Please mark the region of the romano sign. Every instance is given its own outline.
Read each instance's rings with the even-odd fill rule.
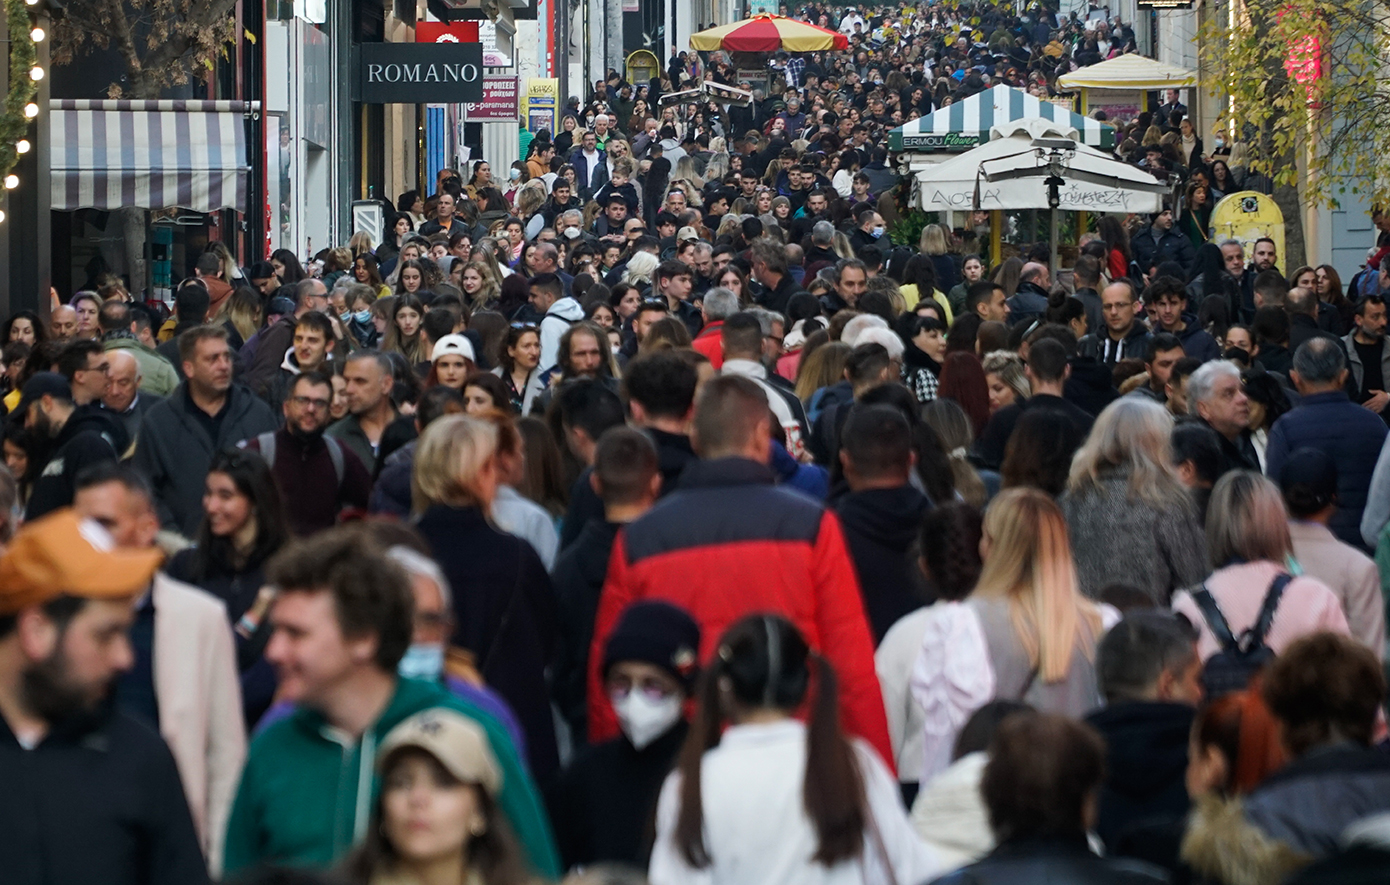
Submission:
[[[364,43],[357,46],[357,100],[369,104],[401,103],[406,104],[478,102],[483,99],[483,67],[481,44],[447,43]]]

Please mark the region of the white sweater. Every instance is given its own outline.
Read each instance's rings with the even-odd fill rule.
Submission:
[[[854,741],[872,822],[866,827],[863,856],[826,867],[812,860],[819,840],[804,808],[803,789],[806,755],[806,726],[795,719],[775,723],[733,726],[726,731],[719,745],[704,754],[701,787],[706,846],[713,861],[707,869],[694,869],[687,863],[673,839],[679,808],[679,773],[669,775],[663,787],[657,808],[656,837],[648,875],[653,885],[885,885],[927,882],[944,870],[943,864],[913,831],[902,808],[898,784],[870,747]]]

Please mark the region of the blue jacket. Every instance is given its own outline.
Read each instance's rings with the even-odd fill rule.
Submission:
[[[1300,405],[1279,418],[1270,430],[1266,451],[1266,474],[1277,482],[1283,465],[1289,456],[1299,448],[1312,447],[1328,453],[1336,462],[1338,470],[1338,508],[1327,527],[1341,540],[1361,549],[1366,549],[1359,529],[1373,471],[1388,430],[1381,417],[1359,405],[1353,404],[1343,391],[1305,395]]]

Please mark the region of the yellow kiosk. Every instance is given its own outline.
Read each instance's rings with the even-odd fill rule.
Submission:
[[[636,85],[643,85],[659,78],[661,67],[660,62],[656,55],[648,50],[640,49],[631,53],[625,61],[627,81]]]
[[[1254,191],[1240,191],[1224,197],[1214,208],[1210,220],[1212,242],[1219,242],[1225,239],[1235,239],[1243,245],[1247,259],[1252,255],[1255,241],[1266,237],[1274,241],[1277,251],[1276,268],[1285,273],[1285,233],[1284,220],[1281,209],[1270,196]]]
[[[1198,85],[1198,72],[1134,54],[1126,54],[1078,70],[1057,78],[1057,90],[1080,93],[1078,112],[1088,116],[1094,109],[1105,109],[1111,118],[1129,118],[1146,108],[1149,91],[1194,87]]]

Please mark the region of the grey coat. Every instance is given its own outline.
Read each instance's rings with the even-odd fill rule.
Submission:
[[[1098,598],[1105,586],[1122,583],[1144,591],[1161,607],[1166,607],[1173,592],[1199,583],[1208,574],[1204,536],[1195,503],[1184,500],[1180,505],[1164,509],[1129,497],[1127,474],[1116,471],[1102,476],[1100,488],[1077,494],[1067,493],[1058,501],[1067,520],[1081,591],[1091,598]]]

